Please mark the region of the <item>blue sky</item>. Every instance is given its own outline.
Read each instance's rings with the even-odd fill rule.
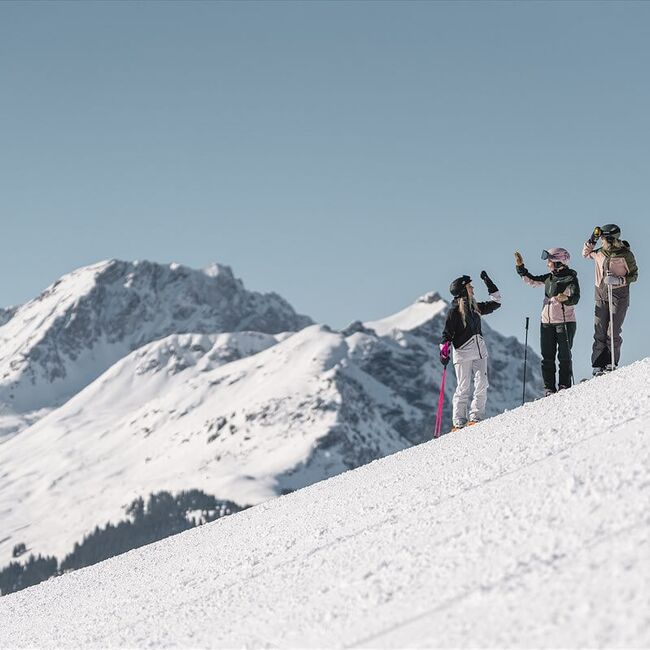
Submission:
[[[650,355],[650,344],[644,330],[650,316],[645,279],[650,183],[650,2],[431,3],[419,2],[252,2],[0,2],[0,206],[3,225],[0,303],[9,306],[30,299],[64,272],[105,258],[144,259],[202,267],[213,261],[229,264],[250,289],[280,292],[300,311],[336,327],[393,313],[430,289],[445,294],[451,278],[488,269],[504,294],[504,307],[489,319],[497,330],[523,338],[524,317],[531,316],[530,343],[537,347],[541,292],[524,286],[514,272],[512,252],[520,248],[531,270],[542,273],[541,249],[561,245],[572,251],[583,289],[575,354],[577,375],[587,372],[592,326],[592,263],[579,258],[581,245],[595,224],[617,222],[637,255],[641,272],[624,330],[623,362]]]

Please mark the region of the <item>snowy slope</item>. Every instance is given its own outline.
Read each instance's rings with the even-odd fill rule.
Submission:
[[[196,488],[243,505],[260,502],[409,446],[408,442],[380,417],[380,408],[409,415],[410,406],[358,369],[345,363],[348,347],[344,337],[314,325],[286,338],[250,333],[172,336],[133,352],[64,405],[0,447],[3,480],[0,484],[0,509],[3,513],[2,564],[9,562],[12,546],[22,542],[35,552],[62,556],[96,526],[124,519],[124,507],[134,499],[160,490],[173,491]],[[346,427],[345,417],[356,419],[354,430]]]
[[[650,638],[650,358],[614,373],[498,416],[472,428],[420,445],[222,520],[0,599],[0,647],[569,647],[649,647]]]
[[[3,469],[0,497],[4,533],[0,536],[0,567],[9,563],[14,546],[23,542],[31,552],[62,557],[95,526],[124,519],[124,506],[153,492],[197,489],[241,505],[254,504],[359,466],[431,437],[440,379],[437,345],[448,306],[437,294],[428,294],[396,315],[365,325],[358,323],[341,333],[313,325],[292,336],[254,333],[174,335],[139,348],[114,365],[78,395],[0,447],[0,465]],[[486,336],[494,355],[490,409],[493,414],[518,404],[521,363],[515,355],[523,346],[486,328]],[[540,390],[534,368],[529,388]],[[453,372],[446,389],[449,401],[454,387]]]
[[[199,272],[177,264],[164,265],[147,262],[127,262],[111,260],[79,269],[61,278],[35,299],[18,308],[11,308],[0,313],[0,435],[16,432],[39,419],[47,409],[60,405],[90,383],[122,357],[145,344],[175,333],[211,333],[249,330],[270,333],[298,330],[312,322],[308,317],[297,315],[290,305],[276,294],[261,294],[247,291],[228,266],[215,264]]]

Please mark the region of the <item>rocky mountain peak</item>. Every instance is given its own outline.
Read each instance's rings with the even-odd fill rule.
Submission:
[[[201,270],[206,276],[211,277],[224,276],[233,282],[235,279],[232,269],[230,266],[220,264],[216,262],[214,262]]]
[[[428,292],[416,299],[416,303],[422,303],[431,304],[439,302],[444,300],[438,292]]]
[[[200,271],[178,264],[160,264],[148,261],[131,262],[111,259],[73,271],[52,284],[36,299],[7,314],[5,322],[0,328],[0,402],[12,412],[24,412],[56,405],[80,390],[126,354],[146,344],[173,334],[213,334],[221,332],[253,331],[270,334],[299,330],[313,322],[310,318],[296,313],[290,304],[276,293],[260,293],[247,290],[228,266],[213,264]]]

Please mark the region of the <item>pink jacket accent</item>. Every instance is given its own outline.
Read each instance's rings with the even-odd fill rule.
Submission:
[[[607,271],[623,279],[623,284],[613,287],[614,290],[626,285],[628,281],[626,277],[630,271],[626,259],[622,256],[608,256],[603,253],[602,248],[595,250],[595,244],[588,240],[584,245],[582,253],[583,257],[592,259],[595,263],[595,286],[601,286]]]
[[[575,308],[571,305],[564,305],[564,314],[563,311],[563,304],[555,297],[549,298],[544,296],[543,306],[541,314],[541,322],[545,324],[561,324],[565,322],[576,322]],[[526,276],[522,276],[523,281],[528,285],[538,287],[544,287],[545,283],[540,281],[532,280]],[[571,295],[568,289],[562,293],[566,295]]]

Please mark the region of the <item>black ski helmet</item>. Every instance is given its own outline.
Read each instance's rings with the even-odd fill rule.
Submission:
[[[472,282],[471,277],[467,275],[463,275],[452,282],[450,286],[450,293],[455,297],[463,297],[467,295],[467,291],[466,286]]]
[[[601,227],[601,237],[611,243],[616,239],[619,239],[621,232],[619,226],[615,224],[606,224]]]

